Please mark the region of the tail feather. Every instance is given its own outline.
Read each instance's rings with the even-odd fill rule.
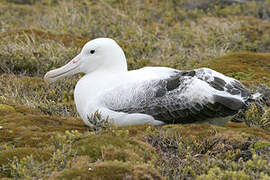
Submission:
[[[226,97],[217,95],[214,95],[214,99],[216,103],[217,102],[231,109],[232,110],[237,111],[243,107],[244,106],[244,102],[241,101],[241,100],[234,98],[230,97]]]
[[[258,100],[262,98],[263,96],[264,95],[258,92],[253,94],[252,94],[251,98],[254,100]]]
[[[260,101],[263,105],[268,106],[270,106],[270,88],[265,85],[262,85],[258,87],[257,92],[262,95],[258,98],[257,97],[257,101]],[[255,94],[257,94],[256,92]]]

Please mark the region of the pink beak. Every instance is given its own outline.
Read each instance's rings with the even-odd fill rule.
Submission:
[[[44,81],[47,83],[53,82],[66,76],[67,76],[79,73],[80,71],[79,64],[80,66],[80,54],[79,54],[68,63],[65,65],[61,67],[54,70],[52,70],[46,73],[44,77]]]

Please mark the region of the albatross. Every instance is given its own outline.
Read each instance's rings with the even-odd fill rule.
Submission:
[[[78,55],[65,65],[57,69],[47,72],[44,77],[45,82],[53,82],[63,77],[80,73],[86,74],[75,85],[74,97],[77,111],[87,126],[93,126],[89,121],[89,117],[98,110],[103,118],[108,118],[111,124],[115,123],[119,126],[142,124],[146,124],[161,125],[171,123],[182,123],[211,122],[234,115],[240,110],[246,108],[252,98],[252,94],[237,80],[227,76],[208,68],[202,68],[191,70],[179,70],[166,67],[145,67],[140,69],[128,71],[126,58],[122,49],[113,39],[107,38],[97,38],[86,43]]]

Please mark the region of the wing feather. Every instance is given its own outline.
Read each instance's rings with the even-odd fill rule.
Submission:
[[[234,79],[207,68],[203,68],[190,71],[174,71],[170,77],[148,80],[129,84],[124,87],[118,87],[111,91],[113,94],[107,93],[104,97],[104,102],[108,108],[117,112],[136,113],[142,113],[150,115],[156,119],[168,123],[188,123],[198,121],[202,121],[206,119],[217,117],[223,117],[234,114],[245,105],[244,101],[249,98],[250,94],[248,90],[238,81]]]

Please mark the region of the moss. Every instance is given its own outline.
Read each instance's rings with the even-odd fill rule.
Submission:
[[[0,104],[0,111],[13,112],[16,110],[11,106],[3,104]]]
[[[32,154],[35,159],[40,161],[44,160],[48,160],[51,156],[51,151],[47,149],[43,149],[29,148],[16,148],[8,150],[0,151],[0,164],[3,165],[7,164],[8,163],[14,159],[14,157],[20,158],[20,159],[31,154]]]
[[[67,171],[62,172],[58,178],[56,179],[72,179],[80,177],[80,178],[85,179],[106,179],[110,178],[117,179],[123,179],[123,178],[130,170],[129,171],[130,168],[127,164],[119,162],[107,162],[103,163],[100,163],[99,165],[91,167],[94,170],[90,171],[89,170],[88,171],[89,167],[85,167],[80,169],[75,168]]]
[[[0,132],[0,136],[1,142],[8,142],[18,147],[41,147],[47,144],[50,137],[57,132],[64,132],[67,130],[76,130],[83,131],[88,128],[83,124],[82,120],[74,118],[60,118],[62,117],[44,115],[42,112],[37,109],[28,106],[24,106],[12,103],[7,104],[15,110],[11,113],[5,114],[0,114],[0,124],[4,127]]]
[[[50,137],[52,136],[53,132],[64,132],[67,130],[79,130],[81,131],[87,128],[82,124],[81,120],[72,118],[64,118],[44,116],[30,115],[13,114],[13,116],[9,117],[4,117],[6,118],[1,120],[1,124],[4,128],[0,132],[2,141],[9,142],[19,147],[25,146],[36,147],[41,147],[45,145]]]
[[[134,136],[139,139],[140,138],[142,138],[144,133],[147,129],[148,127],[149,129],[149,125],[134,125],[130,126],[118,127],[118,130],[124,130],[129,132],[129,136],[133,137]]]
[[[72,35],[67,33],[63,34],[48,32],[38,29],[33,28],[35,29],[25,29],[17,30],[1,33],[0,34],[0,39],[4,41],[8,39],[9,40],[19,40],[27,42],[29,39],[29,37],[31,41],[45,41],[50,40],[60,42],[67,46],[75,45],[77,47],[81,47],[87,42],[91,39],[80,36]]]
[[[15,113],[27,115],[25,114],[40,115],[44,114],[39,110],[39,109],[31,107],[30,106],[17,104],[17,103],[11,100],[3,99],[5,98],[1,99],[0,97],[0,102],[4,103],[1,105],[6,106],[7,106],[11,108],[13,110],[8,114],[4,114],[1,116],[7,116],[11,115]]]
[[[0,148],[1,160],[6,161],[18,151],[18,159],[13,161],[12,173],[2,175],[3,169],[0,168],[0,177],[9,176],[13,178],[56,179],[112,179],[113,174],[118,179],[162,179],[160,173],[168,179],[224,178],[231,179],[249,178],[254,179],[269,179],[269,147],[270,135],[268,131],[259,127],[249,127],[243,123],[228,123],[223,127],[204,124],[168,125],[161,127],[154,127],[146,125],[103,129],[97,132],[93,132],[85,126],[76,113],[73,96],[74,87],[79,77],[70,78],[49,86],[45,85],[42,78],[46,71],[59,67],[75,56],[87,40],[99,37],[110,37],[116,40],[124,50],[127,57],[129,69],[134,69],[149,65],[173,67],[179,69],[193,69],[197,67],[209,67],[239,80],[248,86],[264,83],[269,85],[269,53],[256,53],[260,52],[269,52],[270,42],[269,30],[270,25],[268,20],[269,14],[269,2],[263,1],[238,3],[222,2],[205,0],[184,2],[180,1],[116,1],[112,0],[102,1],[14,0],[5,0],[0,2],[0,94],[0,123],[3,127],[0,131]],[[41,163],[32,159],[30,153],[36,158],[53,149],[49,159],[42,159]],[[269,112],[264,114],[258,119],[269,123]],[[254,111],[249,117],[254,119],[258,113]],[[3,110],[1,107],[10,108]]]
[[[258,138],[262,140],[265,140],[270,141],[270,132],[261,128],[255,127],[250,128],[246,125],[243,123],[237,123],[229,122],[231,123],[227,123],[227,125],[226,125],[228,130],[231,130],[238,134],[240,134],[244,137],[249,137]]]
[[[0,115],[7,115],[13,113],[11,112],[15,112],[15,108],[14,108],[11,106],[4,104],[0,104]]]
[[[213,167],[215,168],[211,168],[206,175],[202,175],[196,179],[201,180],[219,179],[241,179],[243,180],[251,178],[243,171],[226,171],[222,170],[218,167]]]
[[[138,141],[134,139],[126,138],[120,137],[122,136],[117,137],[108,135],[104,135],[98,136],[93,135],[86,138],[75,143],[75,147],[79,148],[78,149],[78,155],[86,155],[95,160],[102,158],[106,160],[112,160],[116,159],[120,161],[134,161],[134,163],[142,162],[146,162],[155,158],[155,154],[153,149],[145,143]]]
[[[270,146],[270,142],[268,141],[259,141],[255,143],[254,146],[255,149],[260,149],[269,148]]]
[[[187,125],[166,125],[161,128],[165,129],[169,134],[173,134],[178,136],[182,136],[188,138],[196,139],[198,140],[202,140],[219,132],[224,129],[223,127],[215,126],[207,124],[189,124]]]
[[[177,125],[166,125],[162,127],[162,131],[165,131],[167,135],[175,137],[181,137],[197,141],[202,141],[207,139],[216,135],[220,136],[229,140],[232,142],[238,143],[244,141],[248,137],[253,138],[257,138],[263,140],[269,141],[270,139],[270,131],[255,127],[250,128],[244,123],[239,123],[229,122],[223,127],[207,124],[199,124]],[[148,131],[150,134],[155,133],[159,133],[159,128],[157,129],[153,129]]]
[[[246,85],[265,83],[265,84],[270,85],[270,73],[269,68],[270,54],[268,53],[259,53],[243,52],[239,52],[241,53],[236,53],[222,57],[200,64],[199,66],[205,66],[213,69],[217,71],[233,77],[238,79]]]
[[[77,179],[75,178],[84,179],[101,179],[99,180],[106,179],[120,179],[134,179],[138,180],[147,179],[154,179],[158,180],[163,179],[159,174],[153,167],[146,165],[142,165],[138,166],[127,163],[116,161],[109,161],[105,162],[101,162],[92,164],[90,166],[79,168],[73,168],[68,170],[64,170],[64,171],[58,174],[53,177],[55,179]]]

